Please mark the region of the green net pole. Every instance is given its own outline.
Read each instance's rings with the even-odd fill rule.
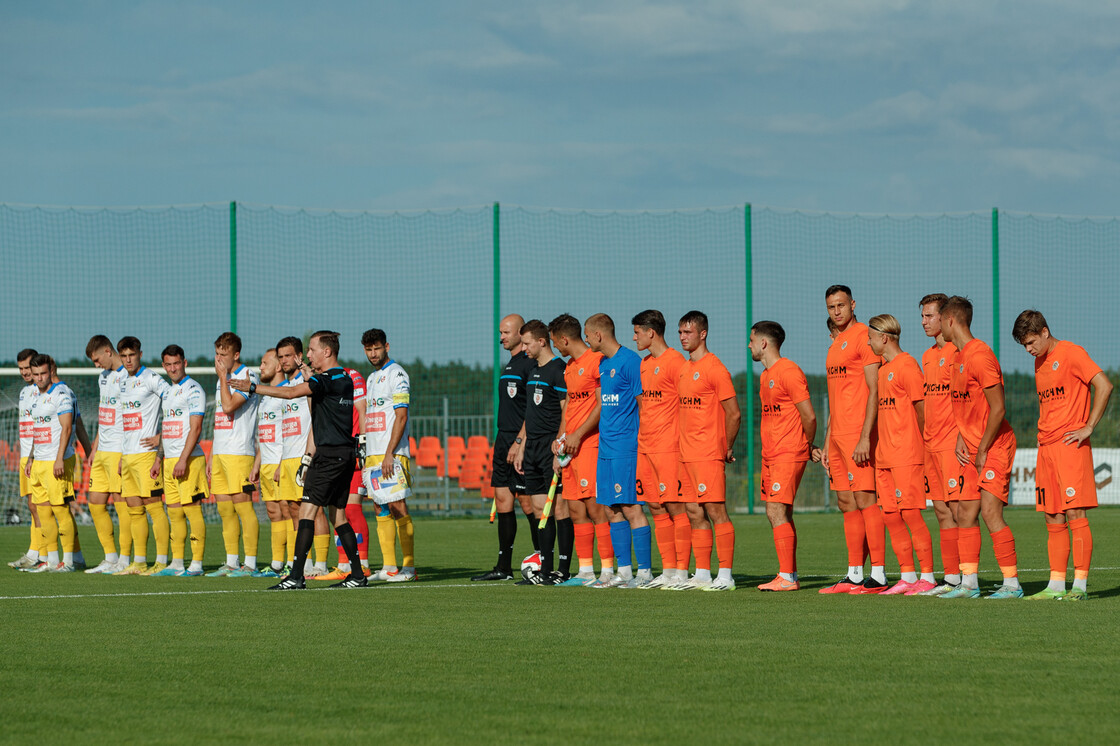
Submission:
[[[237,319],[238,315],[237,306],[238,291],[237,286],[237,230],[236,201],[230,201],[230,253],[229,257],[230,263],[229,275],[230,293],[230,332],[237,333]]]
[[[501,345],[498,339],[498,331],[501,321],[500,294],[501,275],[500,266],[500,204],[496,201],[493,206],[493,256],[492,260],[493,290],[493,324],[491,334],[494,340],[493,363],[493,399],[494,429],[496,433],[497,421],[497,409],[499,401],[499,388],[501,369]]]
[[[1000,354],[1000,272],[999,249],[999,215],[998,208],[992,208],[992,287],[993,309],[993,330],[991,347],[998,360]]]
[[[756,457],[754,440],[755,428],[755,400],[753,388],[753,361],[748,347],[746,359],[746,431],[745,436],[747,447],[748,477],[748,514],[754,514]],[[745,254],[745,299],[746,327],[748,335],[753,322],[752,238],[752,221],[751,204],[746,202],[744,210]]]

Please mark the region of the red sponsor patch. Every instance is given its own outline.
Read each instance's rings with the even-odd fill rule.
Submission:
[[[24,439],[33,438],[34,429],[32,421],[21,421],[19,424],[19,438]]]
[[[233,426],[233,419],[226,413],[218,411],[219,412],[215,412],[214,427],[217,430],[231,430]]]
[[[142,417],[141,413],[135,412],[137,413],[125,413],[123,417],[123,430],[127,432],[132,432],[141,430],[143,425]]]
[[[366,419],[366,432],[384,432],[386,428],[386,420],[385,413],[381,412],[374,412],[372,413],[368,413]]]
[[[268,424],[264,425],[259,425],[258,432],[259,442],[264,443],[276,443],[276,426],[273,424]]]
[[[183,423],[180,421],[164,421],[162,429],[163,439],[180,439],[184,437],[184,432]]]
[[[34,444],[39,445],[46,445],[51,443],[51,431],[49,427],[47,428],[34,428],[33,432]]]
[[[106,426],[111,426],[115,424],[116,420],[116,409],[105,407],[100,407],[98,421],[99,425]]]
[[[287,418],[282,421],[282,433],[285,438],[297,436],[302,434],[301,422],[299,418]]]

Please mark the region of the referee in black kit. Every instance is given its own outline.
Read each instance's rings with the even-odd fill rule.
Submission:
[[[306,468],[303,483],[304,491],[299,513],[294,562],[290,574],[269,590],[305,589],[303,570],[314,537],[314,520],[319,509],[330,508],[329,516],[342,547],[350,562],[351,574],[330,588],[353,588],[367,586],[358,553],[356,535],[348,523],[345,511],[357,453],[353,430],[353,381],[338,363],[339,341],[337,332],[319,331],[311,336],[307,354],[311,369],[316,372],[299,385],[283,387],[251,384],[247,379],[230,380],[231,386],[250,393],[286,399],[310,397],[312,405],[312,431],[316,450],[308,467],[306,454],[301,469]]]

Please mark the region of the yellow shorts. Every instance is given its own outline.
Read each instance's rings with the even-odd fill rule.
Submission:
[[[295,481],[296,474],[301,462],[301,458],[282,459],[280,466],[281,477],[279,482],[277,499],[293,502],[301,502],[303,494],[303,488],[297,485]]]
[[[94,460],[90,468],[89,492],[112,494],[121,494],[121,478],[119,467],[121,456],[119,452],[99,451],[95,452]]]
[[[19,458],[19,496],[24,497],[32,494],[30,479],[25,471],[26,467],[27,457]]]
[[[212,495],[234,495],[251,492],[252,484],[249,478],[255,460],[254,456],[242,455],[213,454],[211,458],[211,479],[210,490]]]
[[[162,474],[158,474],[154,479],[150,476],[151,469],[156,459],[157,454],[153,452],[136,454],[121,455],[121,497],[138,497],[145,499],[152,497],[161,497],[163,493],[163,481]]]
[[[260,464],[259,482],[261,499],[267,502],[280,501],[279,487],[278,483],[273,479],[280,466],[279,464]]]
[[[177,479],[173,476],[174,469],[181,457],[170,457],[165,459],[163,463],[163,482],[165,503],[169,505],[189,505],[197,499],[203,499],[209,495],[205,474],[205,456],[188,456],[187,472],[181,480]]]
[[[77,460],[75,455],[64,460],[63,464],[64,470],[61,478],[56,478],[53,473],[54,461],[34,461],[29,479],[33,504],[39,505],[48,503],[55,506],[63,505],[74,496],[73,483],[73,477]]]
[[[395,456],[400,468],[391,481],[385,482],[381,480],[381,465],[385,455],[381,454],[373,456],[367,456],[362,474],[362,478],[367,490],[369,498],[379,505],[384,505],[406,499],[411,496],[411,462],[408,456]]]

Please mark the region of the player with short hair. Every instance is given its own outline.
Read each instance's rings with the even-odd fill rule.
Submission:
[[[293,590],[305,588],[303,569],[314,538],[314,516],[328,507],[343,550],[350,561],[351,574],[330,588],[354,588],[366,586],[367,580],[361,569],[356,537],[348,523],[345,508],[357,453],[353,429],[353,379],[338,365],[339,337],[337,332],[322,330],[311,335],[308,353],[311,369],[305,369],[306,383],[281,386],[259,385],[245,377],[232,378],[229,385],[239,392],[290,400],[308,396],[311,400],[316,454],[306,472],[303,500],[300,509],[295,558],[289,574],[269,590]]]
[[[549,323],[550,339],[560,355],[568,357],[564,375],[567,399],[562,425],[563,441],[552,446],[555,454],[565,453],[570,459],[562,469],[563,498],[569,517],[557,519],[557,538],[562,575],[567,573],[573,544],[578,558],[579,572],[573,577],[565,579],[561,584],[588,585],[596,581],[593,564],[595,541],[598,536],[601,567],[601,581],[607,583],[613,575],[614,559],[609,522],[604,507],[596,501],[596,477],[599,454],[600,386],[599,366],[603,354],[590,349],[583,339],[580,321],[569,314],[562,314]]]
[[[838,582],[819,591],[826,594],[858,592],[877,593],[886,589],[885,562],[885,528],[881,511],[876,503],[873,443],[877,405],[877,374],[881,361],[872,352],[868,344],[868,328],[855,318],[856,303],[848,286],[833,285],[825,290],[826,308],[838,331],[829,348],[826,359],[829,410],[826,426],[826,445],[813,450],[813,460],[821,462],[828,472],[830,484],[837,494],[838,505],[843,514],[849,565],[846,575]],[[871,562],[870,578],[864,578],[865,543]]]
[[[678,379],[685,359],[680,352],[668,346],[664,338],[666,323],[661,311],[650,309],[633,316],[634,341],[639,352],[649,352],[641,361],[641,378],[642,394],[640,398],[637,481],[637,495],[646,502],[654,521],[655,536],[662,562],[662,572],[644,588],[657,588],[688,581],[688,571],[691,552],[691,524],[683,501],[685,470],[680,466]]]
[[[760,432],[762,447],[760,492],[772,530],[780,570],[773,580],[758,586],[761,591],[783,592],[800,590],[796,559],[797,536],[793,518],[793,503],[811,453],[817,427],[817,421],[808,390],[805,374],[795,362],[781,356],[781,347],[787,336],[782,326],[775,321],[759,321],[751,327],[749,342],[752,360],[763,363],[764,370],[760,378],[759,394],[761,405]]]
[[[1051,576],[1047,587],[1028,598],[1035,600],[1059,599],[1070,601],[1087,600],[1087,580],[1091,562],[1093,539],[1086,512],[1098,505],[1090,437],[1106,411],[1114,384],[1081,346],[1053,337],[1043,314],[1030,308],[1020,313],[1013,326],[1012,336],[1035,358],[1035,374],[1039,405],[1037,466],[1036,471],[1036,511],[1044,513],[1048,534],[1047,545]],[[1066,576],[1073,537],[1074,586],[1066,592]]]
[[[873,352],[884,360],[878,371],[878,410],[876,419],[878,438],[875,455],[877,496],[894,552],[900,564],[901,579],[889,589],[882,591],[883,595],[914,595],[934,589],[932,538],[921,514],[926,504],[926,490],[924,482],[924,398],[922,373],[917,361],[900,347],[901,324],[888,313],[869,318],[869,344]],[[915,571],[915,554],[921,578]]]
[[[286,530],[287,566],[294,560],[295,544],[299,507],[302,496],[302,485],[297,482],[297,475],[306,455],[308,465],[314,452],[314,442],[311,436],[312,425],[310,405],[305,396],[282,401],[283,411],[281,444],[282,448],[278,485],[278,495],[282,511],[287,519],[284,525]],[[288,336],[277,342],[276,351],[279,366],[284,378],[278,386],[294,386],[304,382],[303,367],[303,343],[298,337]],[[260,577],[278,577],[283,568],[278,571],[267,565],[255,574]]]
[[[46,548],[43,543],[43,536],[37,510],[33,502],[30,481],[26,471],[26,466],[34,448],[34,423],[31,413],[32,404],[39,390],[33,381],[31,370],[31,360],[40,353],[33,349],[27,348],[17,353],[17,367],[25,384],[20,390],[18,398],[18,419],[20,458],[19,463],[19,495],[25,499],[31,519],[29,548],[23,557],[8,563],[11,568],[27,571],[41,567],[43,572],[48,570]]]
[[[741,415],[730,373],[721,361],[707,349],[708,317],[702,312],[694,310],[683,315],[678,324],[678,335],[683,349],[689,357],[681,367],[678,382],[680,434],[680,457],[688,476],[688,509],[692,527],[692,543],[696,560],[696,573],[689,581],[665,587],[674,590],[703,589],[717,591],[734,590],[733,567],[735,532],[726,508],[726,463],[734,462],[733,447],[741,422]],[[717,550],[719,563],[718,576],[712,580],[710,571],[713,542]]]
[[[280,577],[286,561],[290,517],[279,493],[280,466],[283,453],[283,424],[285,400],[264,396],[257,407],[257,450],[250,479],[259,485],[261,500],[265,506],[271,529],[271,564],[250,573],[253,577]],[[262,355],[259,371],[260,381],[271,386],[282,386],[286,379],[280,368],[276,348],[270,348]],[[239,569],[231,577],[241,576],[244,572]]]
[[[222,525],[225,563],[206,577],[246,576],[257,570],[256,560],[259,538],[259,523],[254,510],[250,493],[253,488],[250,478],[256,454],[256,431],[259,397],[236,386],[234,382],[244,379],[246,387],[259,382],[259,374],[241,362],[242,340],[234,332],[224,332],[215,341],[215,371],[217,375],[213,441],[208,475]],[[244,535],[245,563],[239,563],[238,541]]]
[[[526,355],[519,331],[525,320],[518,314],[509,314],[499,323],[499,339],[501,346],[510,353],[510,359],[500,373],[498,403],[496,415],[497,431],[494,442],[490,485],[495,489],[495,509],[498,527],[499,554],[497,562],[492,570],[473,577],[471,581],[508,580],[513,578],[512,556],[517,530],[517,523],[513,505],[516,496],[529,523],[534,551],[538,551],[538,524],[533,515],[531,499],[525,492],[524,476],[512,467],[518,446],[524,441],[524,421],[527,393],[527,382],[531,372],[538,364]]]
[[[949,297],[942,293],[932,293],[923,297],[920,302],[922,328],[926,335],[935,341],[924,353],[921,362],[924,384],[925,487],[939,525],[939,541],[943,570],[943,582],[919,595],[943,595],[960,585],[960,562],[956,516],[963,470],[954,453],[958,434],[949,393],[951,372],[957,349],[942,335],[941,308]]]
[[[522,326],[520,331],[525,352],[536,364],[536,368],[531,371],[527,385],[528,396],[523,431],[525,436],[515,455],[514,468],[524,475],[526,490],[531,496],[535,515],[538,521],[542,518],[552,478],[560,471],[559,461],[552,449],[553,443],[562,435],[561,428],[567,403],[563,360],[552,352],[547,326],[541,320],[533,319]],[[561,580],[554,572],[553,552],[556,536],[556,516],[550,516],[539,534],[541,566],[540,572],[533,573],[517,584],[554,585]],[[558,512],[565,509],[563,500],[555,505]]]
[[[171,561],[168,567],[152,574],[159,576],[193,577],[202,575],[206,530],[201,503],[209,494],[206,478],[206,457],[200,444],[206,404],[204,390],[198,382],[186,374],[185,352],[179,345],[170,344],[161,352],[161,361],[171,383],[162,396],[162,426],[160,438],[152,437],[148,443],[158,442],[162,449],[163,487],[170,529]],[[192,560],[189,567],[185,566],[188,520]]]
[[[409,436],[410,380],[403,368],[390,357],[390,345],[383,329],[367,329],[361,337],[365,353],[374,370],[368,377],[364,419],[358,425],[364,438],[365,454],[363,479],[368,494],[378,506],[387,508],[395,525],[402,549],[402,566],[395,571],[395,544],[389,554],[385,554],[387,546],[383,545],[383,567],[375,579],[393,582],[404,582],[416,580],[414,553],[414,526],[405,500],[411,496],[411,466]]]
[[[955,420],[959,431],[955,453],[964,470],[957,516],[962,578],[961,586],[944,594],[940,598],[977,598],[981,596],[978,581],[978,569],[981,541],[978,519],[982,516],[991,536],[995,555],[1003,576],[1003,584],[986,598],[993,599],[1020,598],[1023,594],[1017,575],[1017,559],[1014,536],[1002,515],[1009,496],[1009,484],[1016,448],[1015,436],[1005,417],[1004,383],[1000,364],[989,346],[972,336],[970,328],[974,309],[967,298],[953,295],[941,308],[942,334],[958,349],[950,376],[950,393]]]

